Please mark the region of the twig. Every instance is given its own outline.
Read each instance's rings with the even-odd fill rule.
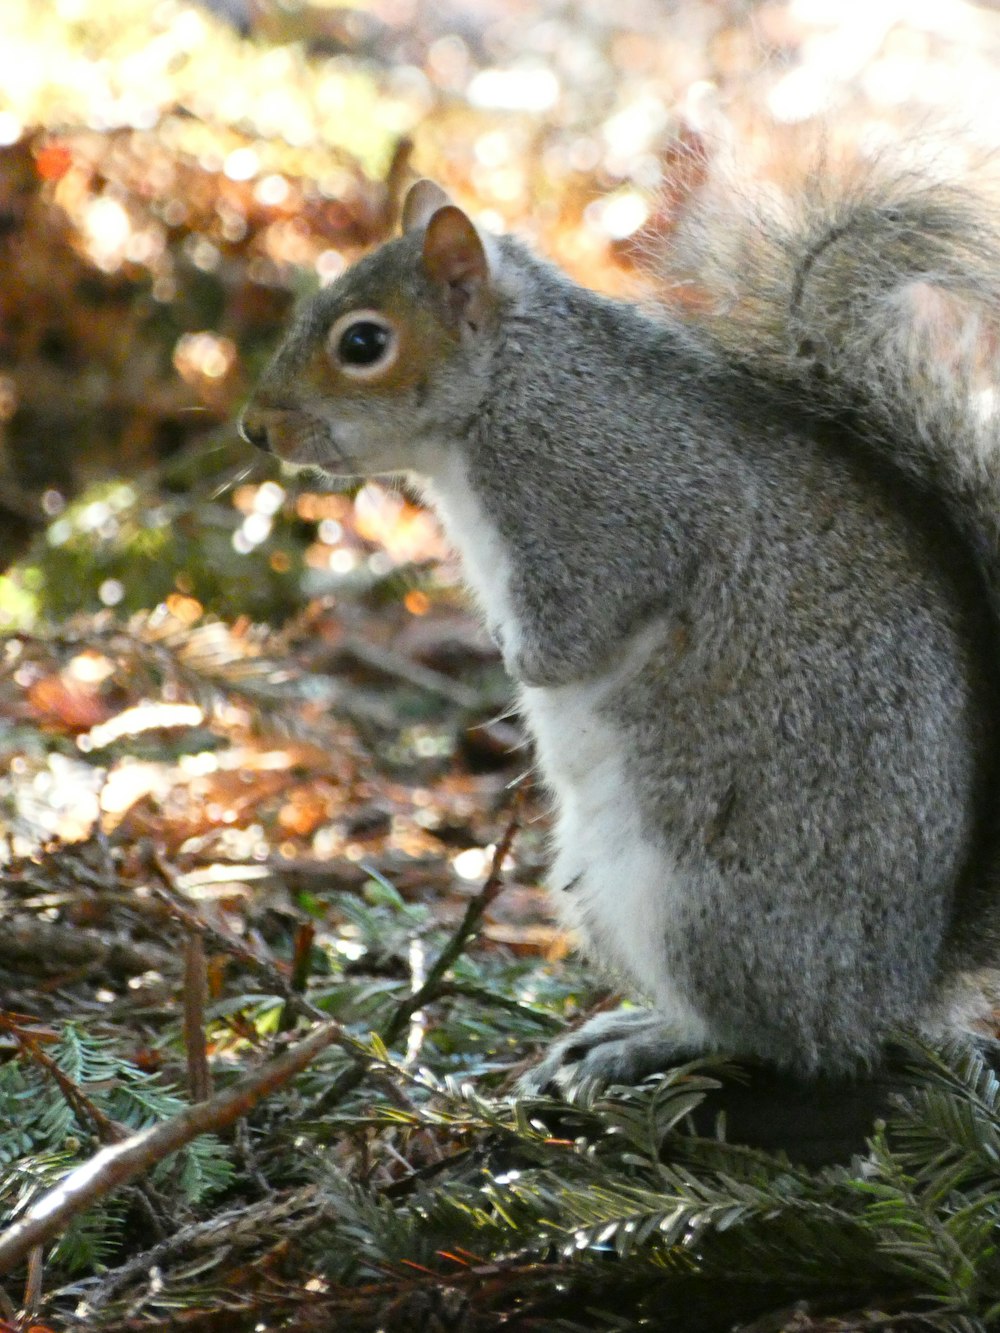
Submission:
[[[520,813],[523,800],[523,790],[518,790],[514,795],[512,812],[508,824],[496,846],[488,876],[481,890],[468,904],[462,920],[428,971],[426,978],[419,990],[402,1003],[381,1035],[386,1045],[390,1045],[401,1034],[413,1012],[435,997],[446,974],[462,954],[471,937],[477,933],[487,909],[494,901],[503,887],[502,868],[520,827]]]
[[[430,968],[421,986],[413,993],[400,1002],[378,1035],[382,1045],[391,1046],[406,1028],[413,1014],[438,996],[447,973],[463,952],[470,938],[477,932],[486,911],[502,889],[502,867],[520,827],[520,814],[523,801],[523,788],[515,792],[510,820],[495,849],[489,874],[481,890],[468,904],[462,919]],[[365,1064],[357,1064],[342,1073],[312,1107],[311,1114],[321,1114],[330,1110],[361,1081],[365,1072]]]
[[[291,1049],[211,1099],[190,1107],[176,1116],[128,1137],[123,1142],[104,1148],[36,1202],[23,1218],[0,1234],[0,1274],[11,1271],[37,1246],[45,1244],[62,1232],[69,1221],[109,1193],[125,1185],[203,1133],[220,1131],[248,1113],[260,1100],[293,1079],[330,1045],[349,1041],[340,1024],[330,1019]]]
[[[275,963],[261,957],[236,938],[198,915],[185,901],[183,893],[176,883],[176,874],[158,851],[153,850],[152,860],[166,889],[160,889],[153,885],[151,890],[158,900],[166,904],[172,916],[189,930],[196,931],[266,980],[276,993],[301,1015],[315,1022],[325,1022],[328,1016],[296,991],[290,979],[283,974]]]
[[[400,216],[403,188],[407,183],[414,146],[413,140],[408,136],[399,137],[394,147],[384,185],[384,202],[380,212],[380,222],[382,230],[378,239],[386,239],[391,236]]]
[[[417,1062],[427,1028],[426,1015],[423,1009],[418,1009],[411,1014],[404,1064],[412,1068]],[[408,951],[411,979],[411,992],[417,992],[425,979],[425,956],[424,943],[418,934],[411,938]]]
[[[481,695],[461,682],[403,656],[389,648],[369,642],[359,637],[351,639],[340,645],[339,652],[348,656],[360,665],[385,676],[399,680],[424,692],[433,694],[464,710],[473,710],[482,704]]]
[[[31,1317],[37,1309],[41,1298],[44,1269],[44,1251],[41,1245],[33,1247],[28,1256],[28,1267],[23,1303],[26,1314]]]
[[[208,1100],[212,1092],[211,1076],[208,1064],[205,1028],[205,1005],[207,985],[205,952],[203,935],[200,931],[192,930],[188,933],[185,951],[183,1025],[184,1041],[187,1063],[189,1097],[194,1103]]]
[[[74,926],[30,918],[15,917],[4,921],[0,930],[0,960],[12,966],[31,968],[47,976],[61,969],[86,968],[90,974],[103,968],[117,975],[132,976],[151,970],[161,970],[169,965],[169,957],[166,951],[153,945],[137,945],[121,939],[107,940],[95,930],[82,931]]]
[[[316,933],[315,926],[310,920],[298,925],[295,936],[291,971],[290,986],[294,993],[301,997],[307,987],[311,963],[311,953]],[[296,1015],[295,1006],[286,1002],[283,1006],[278,1025],[279,1031],[287,1031],[294,1027]]]
[[[262,1235],[280,1234],[287,1238],[307,1229],[313,1229],[324,1218],[328,1206],[314,1184],[250,1204],[244,1204],[182,1227],[156,1245],[129,1258],[119,1267],[101,1275],[94,1286],[92,1279],[72,1283],[48,1295],[50,1306],[61,1298],[71,1297],[90,1316],[107,1304],[134,1279],[183,1255],[225,1250],[229,1254],[238,1254],[254,1248]]]

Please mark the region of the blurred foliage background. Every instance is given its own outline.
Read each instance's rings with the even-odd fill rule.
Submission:
[[[392,505],[375,537],[288,492],[235,439],[231,422],[297,295],[334,276],[394,226],[400,194],[415,172],[434,176],[467,205],[486,229],[516,228],[588,284],[635,292],[634,260],[670,224],[671,207],[706,125],[718,114],[747,136],[766,134],[768,123],[807,123],[822,113],[842,132],[892,137],[901,107],[991,134],[1000,21],[992,6],[849,0],[630,0],[621,4],[557,0],[371,0],[351,6],[294,0],[55,0],[6,0],[0,12],[0,566],[0,623],[19,628],[81,610],[151,608],[179,595],[212,612],[280,621],[375,555],[386,565],[383,532],[410,512]]]
[[[585,283],[619,294],[646,296],[645,259],[664,244],[712,135],[736,136],[742,153],[765,160],[789,128],[894,144],[905,126],[932,129],[950,154],[973,153],[996,138],[1000,14],[994,5],[920,0],[418,0],[54,0],[5,0],[0,7],[0,635],[0,865],[60,841],[150,836],[179,857],[335,865],[350,884],[363,857],[414,894],[460,895],[484,868],[507,787],[527,765],[498,654],[469,612],[436,523],[399,489],[369,483],[335,494],[292,481],[236,438],[235,415],[300,295],[329,280],[394,229],[402,193],[417,174],[436,178],[489,230],[515,229]],[[545,954],[564,951],[537,890],[546,823],[538,805],[516,852],[521,899],[494,935]]]

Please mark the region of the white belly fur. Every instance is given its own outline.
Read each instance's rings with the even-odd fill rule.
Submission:
[[[666,850],[643,832],[622,740],[601,707],[630,673],[638,669],[660,636],[659,627],[649,626],[623,647],[620,664],[601,678],[557,687],[521,687],[522,710],[535,740],[541,773],[555,800],[554,861],[550,875],[561,916],[581,937],[594,957],[632,981],[690,1044],[705,1042],[707,1027],[674,985],[667,971],[665,944],[685,888]],[[462,559],[465,574],[502,646],[509,666],[521,637],[509,593],[510,560],[504,543],[469,484],[462,463],[453,457],[424,487]]]
[[[686,888],[666,850],[645,834],[628,771],[627,756],[615,728],[602,712],[602,702],[649,651],[651,632],[645,632],[624,652],[623,665],[599,680],[553,688],[522,688],[523,711],[533,734],[542,773],[555,798],[554,860],[550,875],[561,917],[580,935],[594,957],[630,979],[687,1043],[701,1044],[707,1040],[707,1027],[674,985],[667,968],[665,943]]]

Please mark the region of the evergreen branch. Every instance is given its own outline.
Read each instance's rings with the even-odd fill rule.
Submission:
[[[54,1189],[37,1201],[23,1218],[0,1235],[0,1274],[8,1272],[24,1259],[35,1246],[44,1244],[60,1233],[70,1220],[110,1192],[117,1190],[202,1134],[221,1130],[249,1112],[256,1103],[290,1081],[330,1045],[346,1039],[340,1024],[329,1020],[294,1047],[219,1094],[97,1153],[91,1160],[72,1172]]]
[[[18,1024],[9,1014],[0,1010],[0,1028],[10,1034],[27,1057],[45,1071],[46,1075],[55,1082],[72,1113],[82,1123],[91,1122],[100,1141],[107,1144],[120,1143],[127,1135],[127,1130],[107,1116],[41,1047],[35,1037]]]
[[[435,998],[449,998],[456,997],[472,999],[490,1009],[503,1009],[550,1032],[556,1032],[564,1029],[565,1024],[563,1020],[545,1011],[533,1008],[514,998],[507,996],[487,987],[464,982],[448,981],[439,985]]]

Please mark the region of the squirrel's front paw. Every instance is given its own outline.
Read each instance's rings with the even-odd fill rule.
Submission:
[[[521,1077],[518,1087],[522,1094],[536,1095],[547,1092],[562,1092],[578,1080],[587,1079],[603,1084],[635,1085],[651,1074],[661,1072],[698,1054],[683,1045],[677,1030],[656,1013],[646,1010],[625,1010],[596,1016],[569,1036],[558,1042],[541,1062]]]

